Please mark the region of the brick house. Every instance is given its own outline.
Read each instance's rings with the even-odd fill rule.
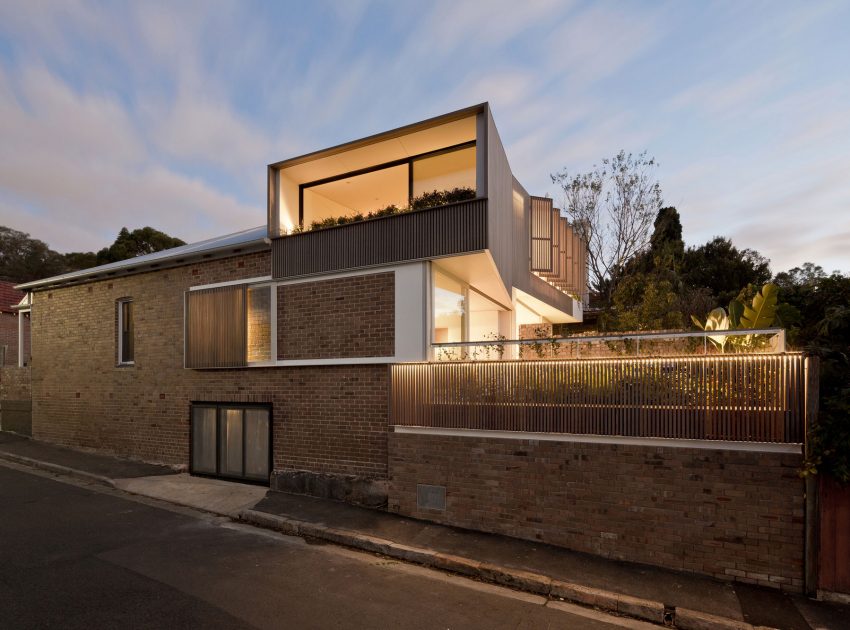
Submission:
[[[553,325],[581,321],[586,289],[585,245],[550,199],[530,196],[513,175],[487,103],[269,165],[267,224],[230,235],[19,286],[28,293],[32,327],[32,364],[24,376],[0,371],[0,397],[20,402],[31,392],[32,434],[36,439],[187,467],[193,473],[268,484],[273,488],[352,501],[423,519],[545,542],[599,555],[798,591],[804,581],[804,487],[798,475],[806,416],[807,359],[798,355],[597,358],[576,342],[574,354],[553,359],[554,343],[529,361],[518,340]]]
[[[522,325],[582,321],[581,297],[586,293],[584,245],[549,199],[531,197],[513,176],[487,103],[268,166],[267,225],[211,240],[21,285],[32,297],[32,436],[68,446],[90,448],[130,457],[187,466],[196,473],[268,483],[275,487],[381,504],[386,503],[388,423],[388,364],[432,359],[432,342],[447,344],[515,337]],[[410,204],[416,211],[397,212]]]
[[[26,293],[15,288],[16,283],[9,281],[0,280],[0,367],[7,366],[24,365],[28,364],[29,357],[28,353],[30,332],[29,314],[25,311],[19,313],[20,302],[25,299]],[[24,349],[22,354],[18,352],[20,347]]]

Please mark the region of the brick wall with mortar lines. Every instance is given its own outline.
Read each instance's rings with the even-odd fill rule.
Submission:
[[[0,312],[0,348],[6,346],[5,359],[5,366],[17,366],[18,362],[18,313],[12,313]],[[24,338],[25,352],[30,346],[30,324],[28,315],[23,315],[24,319]],[[3,357],[0,355],[0,367],[3,367]],[[30,358],[25,355],[25,361]]]
[[[257,253],[35,293],[33,312],[33,437],[69,446],[95,449],[130,457],[173,464],[189,463],[189,402],[195,400],[272,403],[274,407],[274,468],[308,469],[321,472],[383,477],[386,473],[386,408],[387,366],[342,366],[259,368],[232,370],[187,370],[183,368],[183,293],[191,286],[257,277],[269,274],[269,253]],[[131,296],[134,302],[135,334],[135,366],[116,367],[115,300]]]
[[[31,398],[31,372],[29,367],[17,368],[19,367],[0,367],[0,400],[17,400],[15,401],[27,400]]]
[[[799,455],[677,448],[419,435],[391,433],[389,437],[389,509],[398,513],[447,524],[540,541],[616,559],[638,562],[795,591],[802,590],[804,529],[803,484],[796,473],[802,461]],[[416,483],[446,485],[446,511],[418,510],[416,502]]]
[[[395,353],[395,333],[394,316],[395,281],[393,271],[279,286],[278,290],[278,358],[283,359],[341,358],[359,357],[392,357]]]

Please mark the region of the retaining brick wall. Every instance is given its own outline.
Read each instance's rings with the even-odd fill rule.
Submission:
[[[278,355],[280,359],[302,359],[368,357],[389,357],[395,354],[394,298],[395,294],[394,273],[390,272],[279,286],[278,291]]]
[[[598,555],[797,591],[802,590],[804,526],[803,484],[796,473],[801,463],[800,455],[681,448],[460,437],[391,433],[389,439],[389,510],[432,521],[544,542]],[[446,512],[417,509],[416,484],[430,484],[446,486]]]
[[[388,368],[383,365],[347,365],[206,370],[183,369],[183,292],[191,286],[269,275],[268,252],[240,256],[35,293],[33,311],[33,433],[36,438],[75,447],[91,448],[124,456],[173,464],[189,464],[189,401],[271,402],[274,407],[274,467],[278,469],[305,469],[318,472],[384,478],[386,474],[386,443]],[[124,297],[133,298],[135,325],[135,366],[116,367],[115,300]]]

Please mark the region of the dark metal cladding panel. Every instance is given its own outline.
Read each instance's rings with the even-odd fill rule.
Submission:
[[[246,289],[244,285],[239,285],[186,292],[185,337],[185,368],[216,368],[245,366],[247,361],[247,340]]]
[[[322,273],[481,251],[487,248],[487,199],[481,198],[449,205],[282,237],[272,241],[272,276],[277,279]]]

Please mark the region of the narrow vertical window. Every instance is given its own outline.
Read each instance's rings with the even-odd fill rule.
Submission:
[[[129,300],[122,300],[118,302],[118,330],[119,334],[118,347],[118,364],[134,364],[134,324],[133,301]]]

